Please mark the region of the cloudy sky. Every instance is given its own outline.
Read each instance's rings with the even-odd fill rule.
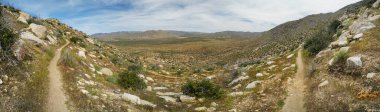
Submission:
[[[89,34],[105,32],[126,31],[133,31],[156,30],[160,29],[165,30],[200,31],[201,32],[213,32],[229,30],[232,31],[253,31],[251,32],[265,31],[287,21],[299,19],[308,15],[329,12],[333,12],[347,5],[361,0],[2,0],[9,4],[41,18],[57,18],[61,21]]]

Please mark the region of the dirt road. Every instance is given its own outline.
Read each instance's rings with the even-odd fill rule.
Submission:
[[[49,88],[48,101],[46,105],[46,112],[69,112],[69,111],[65,103],[66,99],[67,99],[64,93],[62,80],[61,72],[59,71],[59,67],[57,66],[59,58],[61,57],[61,50],[69,44],[68,40],[67,43],[58,49],[56,50],[54,58],[51,61],[48,67],[49,74],[48,76],[50,80],[49,84]]]
[[[299,50],[298,52],[298,56],[296,60],[297,68],[297,72],[295,76],[292,80],[292,82],[288,87],[288,96],[284,102],[285,102],[285,104],[282,109],[281,112],[306,112],[306,110],[304,107],[304,95],[305,87],[304,83],[305,77],[305,68],[302,57],[302,50]]]

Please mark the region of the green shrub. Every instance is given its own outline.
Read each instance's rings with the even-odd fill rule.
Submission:
[[[74,43],[75,44],[80,43],[78,42],[83,42],[81,41],[83,40],[77,37],[72,37],[71,39],[70,37],[70,42]]]
[[[133,64],[128,67],[128,72],[131,72],[137,74],[143,73],[144,70],[142,66],[138,64]]]
[[[334,40],[333,35],[333,34],[337,32],[337,28],[342,24],[338,21],[336,20],[329,24],[329,25],[326,29],[322,30],[319,32],[314,36],[306,40],[306,41],[303,47],[304,47],[304,49],[308,51],[311,57],[317,54],[324,49],[330,44],[330,42]]]
[[[14,34],[12,30],[9,29],[4,27],[2,23],[0,26],[0,45],[2,50],[4,51],[8,51],[10,50],[12,45],[16,42],[17,38],[18,38],[17,35]]]
[[[334,63],[344,63],[349,56],[347,52],[341,51],[340,51],[334,55]]]
[[[187,95],[200,98],[204,98],[217,99],[223,98],[223,97],[225,94],[225,92],[218,86],[214,84],[209,80],[203,80],[201,81],[189,81],[184,85],[183,85],[181,89],[184,94]]]
[[[146,88],[147,86],[143,79],[140,79],[136,73],[132,72],[121,72],[123,73],[119,74],[119,78],[118,82],[123,88],[137,90],[141,90]]]
[[[65,50],[64,50],[62,54],[60,59],[59,64],[62,64],[68,66],[73,67],[77,65],[78,65],[78,63],[76,55],[71,52],[69,52],[71,51],[67,49]]]
[[[119,79],[118,78],[117,76],[107,76],[106,79],[108,82],[115,84],[117,84]]]

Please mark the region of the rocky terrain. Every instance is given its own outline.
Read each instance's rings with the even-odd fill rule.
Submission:
[[[258,33],[244,32],[227,32],[209,33],[169,31],[123,32],[108,34],[97,34],[95,39],[88,35],[72,28],[56,19],[41,19],[9,6],[1,5],[0,74],[0,110],[13,111],[56,111],[95,112],[100,111],[135,112],[148,111],[161,112],[182,112],[195,111],[218,112],[242,112],[261,111],[266,112],[281,111],[285,112],[294,111],[308,111],[312,112],[331,111],[376,111],[380,109],[379,68],[380,61],[378,57],[380,52],[380,11],[379,6],[380,0],[366,0],[350,5],[334,13],[311,15],[302,19],[285,23],[265,32]]]

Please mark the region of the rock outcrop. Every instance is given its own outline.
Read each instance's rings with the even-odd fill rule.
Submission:
[[[32,23],[32,25],[31,23],[29,27],[32,31],[32,32],[36,34],[36,36],[40,38],[44,38],[46,35],[47,28],[44,26]]]
[[[17,20],[23,23],[28,24],[28,22],[31,18],[32,17],[28,14],[21,11],[18,13],[20,13],[19,18],[18,16]]]
[[[347,60],[347,65],[348,67],[357,68],[362,67],[363,63],[360,56],[355,56],[353,57],[349,57]]]
[[[110,76],[111,75],[113,75],[113,73],[110,69],[106,68],[102,68],[100,71],[102,74]]]
[[[28,31],[20,33],[20,38],[23,39],[32,41],[36,43],[36,44],[45,45],[47,44],[44,42],[44,41],[37,37],[32,33]]]
[[[154,108],[155,106],[156,108],[156,105],[152,103],[145,100],[140,99],[140,97],[130,94],[126,93],[125,92],[122,96],[121,94],[121,98],[126,101],[128,101],[134,104],[141,105],[149,106]]]

